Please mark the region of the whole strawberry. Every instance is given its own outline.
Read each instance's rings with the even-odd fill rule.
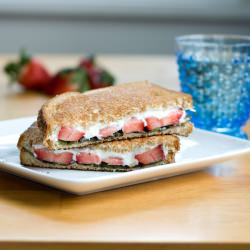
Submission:
[[[37,60],[31,56],[26,53],[26,51],[22,50],[24,51],[21,51],[20,55],[17,61],[8,63],[5,67],[4,70],[7,75],[8,75],[10,82],[17,82],[21,84],[24,88],[34,90],[41,90],[45,88],[50,83],[51,77],[51,76],[47,69]]]
[[[55,74],[50,82],[50,83],[45,90],[45,93],[50,95],[54,95],[61,94],[65,92],[74,91],[82,92],[86,91],[90,89],[90,87],[86,72],[84,69],[80,68],[76,67],[78,68],[69,68],[61,70]]]
[[[79,66],[84,69],[86,70],[89,82],[91,89],[95,89],[109,86],[113,85],[115,81],[114,77],[106,70],[100,67],[96,64],[94,56],[90,56],[81,60]]]

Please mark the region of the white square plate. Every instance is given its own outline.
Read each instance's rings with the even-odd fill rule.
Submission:
[[[66,170],[61,170],[40,168],[26,167],[19,164],[19,153],[16,146],[19,135],[35,120],[35,117],[26,118],[4,121],[0,122],[0,169],[16,175],[66,191],[77,194],[84,194],[111,189],[168,177],[199,170],[213,164],[244,154],[250,153],[250,143],[249,141],[196,129],[189,138],[181,138],[181,150],[176,156],[176,163],[165,165],[156,166],[139,170],[123,173],[96,172],[92,171]]]

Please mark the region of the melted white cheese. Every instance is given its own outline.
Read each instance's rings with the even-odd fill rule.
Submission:
[[[160,119],[168,116],[171,112],[176,111],[180,108],[177,107],[173,107],[166,109],[148,110],[144,112],[135,114],[129,117],[124,118],[108,124],[98,123],[94,125],[85,128],[78,124],[74,124],[73,127],[78,130],[85,133],[84,137],[85,139],[89,139],[95,137],[99,138],[100,139],[101,137],[99,133],[100,130],[107,127],[114,126],[117,128],[117,131],[121,130],[125,124],[127,122],[132,118],[136,118],[143,121],[144,122],[144,126],[146,126],[146,118],[150,117],[154,117]],[[54,127],[52,134],[50,135],[50,139],[53,141],[58,141],[58,134],[60,130],[60,127]],[[184,122],[186,115],[186,113],[183,109],[183,113],[181,118],[180,119],[180,123]]]
[[[150,150],[154,148],[159,145],[152,145],[154,146],[149,146],[139,147],[134,150],[130,152],[123,153],[119,153],[111,151],[104,151],[99,149],[93,150],[86,148],[77,148],[65,150],[54,150],[53,153],[58,154],[67,152],[71,152],[73,155],[73,160],[76,161],[76,155],[81,152],[90,153],[92,153],[98,155],[102,161],[110,157],[117,157],[123,159],[123,166],[127,166],[131,167],[135,166],[139,164],[138,160],[134,157],[138,154],[140,154]],[[37,144],[32,146],[35,149],[40,149],[45,148],[42,144]],[[167,147],[163,145],[163,149],[164,155],[166,158],[168,154],[168,149]],[[36,157],[36,155],[34,152],[34,156]]]

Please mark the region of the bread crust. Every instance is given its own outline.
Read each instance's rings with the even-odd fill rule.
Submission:
[[[96,171],[117,172],[129,172],[129,171],[141,169],[158,165],[173,163],[174,161],[175,156],[175,152],[171,151],[168,152],[167,158],[163,161],[152,164],[140,166],[132,167],[111,166],[105,165],[96,165],[92,164],[86,165],[74,163],[69,165],[63,165],[52,163],[44,162],[37,159],[28,151],[26,149],[22,148],[20,152],[20,160],[23,165],[33,167],[37,167],[53,169],[62,169],[75,170]]]
[[[96,90],[89,91],[84,93],[67,93],[54,97],[44,104],[39,112],[37,121],[39,127],[43,134],[43,142],[48,148],[55,149],[59,146],[51,139],[51,135],[55,127],[81,125],[84,129],[97,123],[102,123],[107,124],[116,121],[125,117],[131,117],[135,114],[143,112],[149,109],[166,109],[170,107],[179,107],[185,109],[192,109],[192,99],[190,95],[166,89],[146,81],[122,84],[114,86]],[[85,143],[86,145],[91,143]]]
[[[32,125],[21,134],[18,141],[17,146],[19,149],[24,148],[28,149],[32,148],[32,145],[39,144],[42,142],[42,134],[40,130],[38,129],[37,124],[35,121]]]

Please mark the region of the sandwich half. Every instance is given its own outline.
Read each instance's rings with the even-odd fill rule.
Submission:
[[[128,83],[91,91],[84,93],[68,93],[54,97],[42,106],[38,116],[38,126],[42,132],[43,144],[50,149],[67,149],[77,147],[83,147],[103,142],[158,135],[171,134],[186,136],[192,131],[192,125],[188,120],[186,114],[186,110],[192,109],[192,100],[191,96],[183,93],[172,91],[150,83],[147,80],[142,82]]]
[[[35,123],[24,132],[20,137],[18,143],[18,147],[20,151],[20,160],[23,165],[30,166],[47,168],[70,169],[86,170],[105,171],[116,171],[125,172],[150,166],[170,163],[174,161],[175,154],[179,149],[179,138],[173,135],[161,135],[149,137],[136,138],[117,141],[106,142],[82,148],[65,149],[57,150],[51,150],[42,145],[42,134],[41,132]]]

